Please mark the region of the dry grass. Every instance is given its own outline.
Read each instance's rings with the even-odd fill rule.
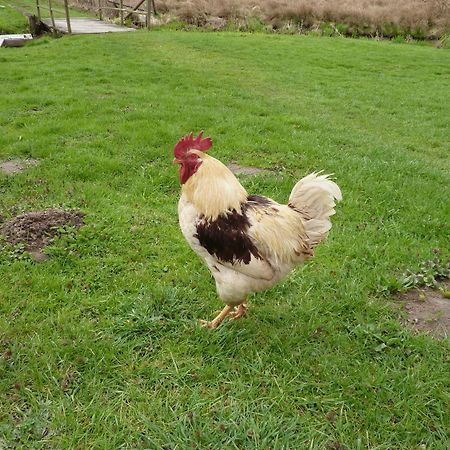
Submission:
[[[446,0],[320,0],[314,2],[306,0],[192,0],[185,1],[175,0],[157,0],[156,4],[159,11],[172,13],[184,20],[200,22],[208,17],[220,17],[226,19],[244,19],[250,17],[258,17],[265,23],[276,29],[294,25],[309,28],[326,23],[346,25],[340,28],[346,34],[379,34],[389,36],[394,36],[400,34],[410,34],[416,37],[439,37],[450,29],[450,3]]]

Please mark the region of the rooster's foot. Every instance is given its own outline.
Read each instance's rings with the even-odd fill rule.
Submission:
[[[230,314],[234,309],[234,307],[228,305],[223,308],[223,309],[211,322],[204,320],[200,320],[200,322],[201,326],[209,329],[213,329],[218,327],[222,322],[226,316]]]
[[[237,310],[234,311],[229,314],[234,320],[244,316],[247,314],[248,307],[246,302],[244,302],[237,307]]]

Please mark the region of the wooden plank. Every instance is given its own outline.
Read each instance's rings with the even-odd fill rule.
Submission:
[[[136,30],[133,28],[129,28],[118,25],[103,22],[97,19],[85,18],[72,18],[71,21],[72,34],[93,34],[113,32],[132,32]],[[57,30],[63,33],[67,33],[67,24],[65,19],[55,19],[55,26]],[[48,19],[43,19],[43,22],[50,25],[51,21]]]

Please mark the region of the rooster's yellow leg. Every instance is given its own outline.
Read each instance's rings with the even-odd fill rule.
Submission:
[[[233,319],[237,319],[241,317],[246,315],[248,308],[247,303],[245,300],[243,303],[239,304],[237,310],[229,314]]]
[[[214,319],[210,322],[204,320],[200,320],[200,324],[204,327],[208,328],[209,329],[213,329],[219,326],[226,316],[230,314],[231,310],[232,312],[234,308],[234,306],[226,305],[223,309]]]

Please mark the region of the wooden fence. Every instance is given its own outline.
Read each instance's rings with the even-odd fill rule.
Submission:
[[[98,5],[97,10],[100,20],[104,19],[103,18],[103,11],[110,10],[119,11],[120,23],[123,27],[125,20],[129,18],[133,13],[137,13],[146,16],[146,27],[150,30],[150,20],[152,12],[156,14],[155,0],[141,0],[132,8],[124,5],[124,0],[107,0],[115,6],[101,6],[101,0],[98,0]],[[144,4],[145,2],[145,9],[138,9]],[[123,13],[127,13],[125,17]]]
[[[36,0],[36,4],[37,16],[40,21],[42,21],[41,12],[42,9],[48,10],[50,14],[51,23],[54,30],[56,29],[54,13],[57,12],[61,12],[61,10],[53,6],[52,0],[48,0],[48,6],[43,5],[40,0]],[[70,35],[72,31],[70,21],[70,17],[68,4],[68,0],[64,0],[64,12],[67,25],[67,30]]]
[[[130,17],[134,12],[146,16],[146,27],[150,30],[150,20],[152,12],[156,14],[155,1],[153,0],[142,0],[137,3],[135,7],[132,8],[124,5],[124,0],[109,0],[109,2],[115,6],[102,6],[101,0],[98,0],[98,5],[96,12],[100,20],[103,20],[103,11],[110,10],[117,11],[119,12],[120,24],[123,26],[126,19]],[[68,0],[63,0],[64,4],[64,10],[54,7],[52,0],[47,0],[48,6],[43,4],[44,0],[35,0],[36,4],[37,16],[40,22],[42,21],[41,14],[42,16],[41,10],[49,10],[51,23],[54,30],[56,29],[55,18],[55,12],[63,12],[66,20],[68,34],[72,33],[69,10]],[[145,10],[139,9],[145,2]]]

